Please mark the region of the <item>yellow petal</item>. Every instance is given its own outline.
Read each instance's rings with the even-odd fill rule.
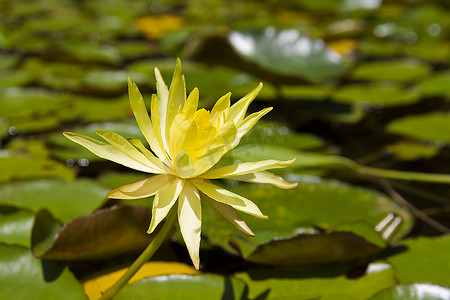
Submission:
[[[177,59],[177,62],[173,76],[172,82],[170,86],[168,97],[167,109],[167,113],[165,126],[166,140],[169,140],[168,135],[170,134],[170,130],[172,122],[178,112],[184,107],[186,100],[186,96],[185,81],[183,76],[181,73],[181,63],[180,59]]]
[[[180,230],[195,268],[198,270],[200,261],[199,253],[201,234],[201,223],[202,219],[201,210],[201,203],[198,190],[189,182],[185,182],[184,186],[180,194],[178,205],[178,215]]]
[[[161,124],[160,113],[158,105],[159,101],[157,96],[154,94],[152,95],[151,104],[151,114],[152,122],[155,134],[156,137],[161,148],[161,150],[166,158],[167,161],[170,161],[169,152],[168,148],[166,148],[167,143],[163,139],[163,135],[161,129]],[[164,137],[165,139],[165,134]]]
[[[194,169],[194,165],[192,160],[190,156],[184,151],[181,151],[177,156],[174,163],[176,173],[182,178],[189,178],[193,173]]]
[[[207,180],[199,179],[200,178],[192,180],[192,182],[201,192],[205,194],[209,197],[219,202],[229,205],[234,208],[238,210],[262,219],[267,219],[268,217],[262,214],[258,207],[251,201],[241,196],[215,185],[211,183]]]
[[[168,154],[168,147],[166,139],[166,121],[167,117],[168,97],[169,93],[166,85],[162,77],[158,68],[155,68],[155,75],[157,83],[157,101],[156,101],[158,113],[159,121],[159,129],[154,127],[155,133],[156,135],[156,131],[159,131],[162,143],[162,145]],[[154,123],[155,121],[153,118],[154,113],[153,104],[153,97],[152,99],[152,119]]]
[[[197,110],[199,97],[199,92],[198,88],[194,88],[189,95],[183,108],[182,111],[186,116],[187,117],[191,117],[195,112]]]
[[[216,124],[220,126],[226,122],[230,105],[230,99],[231,93],[228,93],[219,99],[214,106],[211,111],[211,118],[210,123],[214,126],[216,126]]]
[[[128,87],[130,103],[133,112],[136,120],[141,131],[144,136],[148,142],[151,148],[159,158],[163,159],[164,157],[163,151],[162,151],[157,139],[148,114],[143,98],[136,84],[131,81],[130,77],[128,77]]]
[[[121,164],[130,168],[144,172],[151,173],[161,173],[160,171],[156,172],[154,168],[151,168],[145,164],[139,162],[132,159],[127,155],[112,145],[101,142],[90,137],[79,134],[68,132],[64,132],[64,136],[65,136],[74,142],[79,144],[86,148],[93,153],[102,158]]]
[[[155,157],[151,151],[146,148],[140,140],[136,139],[129,139],[128,141],[142,153],[147,159],[166,173],[172,173],[171,169],[166,165],[159,159]],[[165,159],[164,155],[162,159]]]
[[[233,120],[234,123],[237,124],[242,120],[243,120],[249,105],[252,102],[262,89],[263,85],[264,84],[260,83],[257,88],[256,88],[237,102],[231,106],[228,115],[228,120]]]
[[[174,158],[183,150],[189,149],[188,144],[195,142],[197,134],[197,127],[193,119],[187,119],[182,122],[178,125],[174,125],[171,134],[171,141],[170,145],[172,158]],[[182,113],[178,115],[183,115]]]
[[[143,180],[122,186],[111,191],[107,194],[107,198],[114,199],[137,199],[149,197],[155,195],[162,187],[166,185],[175,178],[174,176],[162,174],[163,175],[156,175]]]
[[[234,226],[244,233],[249,235],[251,236],[255,236],[255,235],[242,218],[236,210],[230,206],[226,204],[216,201],[209,197],[205,195],[201,196],[220,214],[228,221]]]
[[[294,188],[298,185],[297,181],[296,183],[291,183],[286,181],[281,177],[269,172],[263,171],[259,172],[257,172],[238,176],[228,177],[228,179],[247,182],[254,183],[264,183],[271,184],[280,188],[285,189],[289,189]]]
[[[159,190],[156,195],[153,203],[152,212],[152,217],[151,222],[149,228],[147,232],[149,234],[153,232],[159,224],[167,215],[172,207],[175,203],[182,189],[184,181],[174,177],[170,182]]]
[[[132,159],[144,165],[153,170],[153,173],[160,174],[165,172],[155,165],[150,161],[140,152],[129,143],[126,139],[119,135],[111,131],[105,130],[96,130],[96,133],[103,138],[113,146],[130,157]]]
[[[203,178],[213,179],[218,178],[224,178],[234,176],[242,175],[255,172],[267,170],[267,169],[282,168],[288,167],[294,163],[296,159],[293,159],[288,161],[272,160],[268,160],[256,162],[249,162],[231,165],[210,170],[201,176]]]
[[[233,148],[239,144],[240,140],[262,117],[273,109],[272,107],[269,107],[257,112],[250,115],[246,118],[238,123],[237,128],[238,126],[238,135],[237,133],[236,139],[233,144]]]

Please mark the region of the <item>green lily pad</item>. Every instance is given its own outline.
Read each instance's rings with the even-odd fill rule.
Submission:
[[[428,145],[416,142],[410,141],[401,141],[401,142],[387,146],[387,150],[394,155],[397,159],[406,161],[410,161],[420,159],[426,159],[431,158],[435,156],[439,153],[439,148],[434,145]]]
[[[324,145],[324,142],[318,137],[314,135],[306,133],[295,133],[286,126],[279,123],[259,121],[246,135],[244,139],[242,139],[239,145],[253,144],[266,145],[277,145],[279,146],[305,150],[306,149],[318,148]]]
[[[10,127],[9,130],[12,135],[27,133],[39,132],[53,129],[58,127],[62,121],[60,117],[54,114],[50,115],[42,115],[38,117],[34,116],[33,118],[28,117],[22,117],[16,118],[14,117],[10,118],[9,123]]]
[[[33,257],[29,249],[18,246],[12,246],[0,244],[0,272],[2,279],[0,282],[0,298],[5,299],[34,299],[38,300],[57,299],[71,299],[78,300],[87,298],[81,285],[71,273],[68,269],[54,262],[45,262]]]
[[[269,216],[269,220],[261,220],[243,215],[248,225],[255,233],[258,238],[245,237],[210,207],[206,203],[203,208],[203,233],[211,243],[218,245],[235,253],[235,248],[231,247],[228,242],[246,244],[252,247],[244,251],[248,254],[259,246],[259,242],[268,243],[273,240],[291,238],[295,236],[301,228],[318,227],[328,231],[337,230],[353,232],[370,241],[377,246],[381,246],[379,237],[374,239],[373,229],[390,214],[395,214],[403,219],[402,225],[396,227],[388,240],[397,240],[408,233],[412,226],[413,219],[406,210],[397,205],[394,201],[379,193],[372,190],[354,187],[338,181],[325,180],[315,177],[301,176],[287,176],[288,180],[299,182],[299,187],[285,191],[268,185],[240,184],[234,187],[226,188],[253,201],[261,210],[265,214]],[[303,242],[300,234],[299,242]],[[362,231],[361,226],[367,228]],[[262,237],[258,237],[261,232]]]
[[[8,69],[13,67],[18,63],[19,59],[18,57],[14,55],[0,54],[0,70],[4,69]],[[0,38],[0,47],[1,45],[1,36]],[[1,35],[1,27],[0,29],[0,37]]]
[[[124,93],[127,89],[127,76],[130,76],[134,82],[135,82],[139,85],[140,83],[147,82],[147,77],[145,74],[136,72],[126,72],[122,70],[117,71],[109,70],[102,71],[92,71],[85,74],[83,81],[83,88],[86,89],[92,93],[99,94],[113,95],[120,94]]]
[[[198,299],[200,296],[205,299],[217,300],[224,299],[244,299],[246,287],[245,283],[238,279],[211,274],[201,274],[197,275],[166,275],[147,278],[126,286],[113,298],[118,300],[123,299],[141,299],[145,298],[149,295],[156,299],[171,299],[175,300],[194,299]]]
[[[373,80],[408,81],[416,80],[427,76],[429,72],[429,65],[418,60],[410,60],[378,61],[358,65],[351,75],[352,79],[365,80]]]
[[[46,210],[39,211],[36,216],[36,220],[33,228],[32,241],[32,250],[34,255],[39,258],[49,260],[79,260],[106,259],[126,253],[138,254],[142,252],[156,234],[148,235],[147,230],[150,223],[151,216],[150,207],[134,206],[126,206],[120,205],[98,210],[94,214],[84,217],[78,217],[66,223],[63,228]]]
[[[65,105],[69,99],[67,96],[38,89],[28,88],[29,89],[21,88],[10,88],[6,89],[0,90],[0,110],[3,115],[10,117],[28,116],[32,114],[42,114],[61,109]]]
[[[441,96],[450,97],[450,71],[443,71],[432,76],[423,81],[416,86],[417,90],[427,96]]]
[[[250,270],[245,273],[239,273],[235,276],[241,279],[249,285],[249,298],[254,299],[296,299],[349,300],[366,299],[381,290],[389,287],[395,284],[395,272],[393,268],[385,263],[378,262],[369,265],[364,275],[358,278],[348,278],[344,275],[339,274],[339,270],[335,271],[329,266],[325,269],[324,266],[314,269],[285,269],[256,269]]]
[[[335,101],[343,103],[357,105],[364,109],[370,110],[372,107],[379,108],[401,105],[406,105],[414,103],[420,100],[420,94],[411,90],[407,90],[401,86],[397,85],[391,84],[373,84],[369,85],[365,84],[354,84],[345,86],[335,91],[332,98]]]
[[[369,299],[372,300],[405,300],[403,299],[412,300],[446,300],[450,298],[450,288],[442,286],[425,283],[417,283],[415,284],[411,284],[397,285],[382,291],[381,291]]]
[[[131,113],[130,104],[127,96],[111,99],[91,98],[83,97],[79,97],[75,98],[73,104],[75,105],[72,109],[76,110],[78,116],[85,121],[88,122],[111,121],[111,120],[122,119],[126,117]]]
[[[309,37],[294,29],[286,30],[277,30],[271,26],[262,31],[245,32],[239,31],[232,31],[228,36],[228,40],[234,51],[243,59],[252,62],[265,69],[275,73],[302,78],[312,81],[321,81],[341,75],[345,70],[344,64],[339,54],[328,48],[323,40],[315,39]]]
[[[312,86],[282,86],[281,91],[282,95],[286,98],[293,99],[317,99],[319,100],[328,98],[332,92],[332,88],[329,86],[317,85]]]
[[[2,243],[19,245],[29,247],[30,243],[31,235],[31,230],[33,223],[34,215],[31,211],[17,208],[17,207],[6,205],[0,205],[0,242]]]
[[[403,283],[426,282],[450,286],[450,277],[447,275],[450,268],[450,236],[443,236],[434,238],[426,237],[421,237],[414,239],[407,239],[398,244],[397,249],[405,251],[388,257],[388,261],[395,267],[399,283]]]
[[[419,115],[412,115],[401,119],[395,120],[387,125],[387,130],[389,133],[396,134],[421,140],[430,141],[441,143],[450,143],[450,114],[437,112],[435,113],[431,113]]]
[[[96,63],[117,64],[120,59],[120,54],[116,48],[108,45],[93,44],[74,40],[68,40],[55,44],[48,44],[44,51],[42,51],[45,57],[52,60],[56,60],[72,62],[89,63]]]
[[[17,86],[24,86],[28,84],[33,81],[35,76],[32,74],[26,71],[21,70],[17,71],[9,70],[0,70],[0,88],[10,87]]]
[[[102,205],[105,200],[105,195],[109,190],[93,181],[87,179],[83,179],[67,182],[54,179],[42,179],[38,180],[25,182],[17,182],[0,185],[0,203],[18,206],[27,208],[33,211],[37,211],[42,208],[46,208],[61,221],[66,222],[78,216],[87,215]]]
[[[28,155],[18,155],[0,151],[0,183],[14,180],[18,180],[47,177],[48,178],[59,178],[65,180],[69,180],[73,179],[75,175],[73,170],[62,164],[51,159],[39,157],[35,157]]]

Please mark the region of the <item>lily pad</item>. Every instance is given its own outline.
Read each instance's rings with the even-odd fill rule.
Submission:
[[[138,85],[143,82],[147,82],[147,77],[144,73],[130,72],[126,72],[122,70],[117,71],[109,70],[105,70],[103,71],[92,71],[85,74],[83,81],[83,87],[92,93],[98,94],[102,94],[111,95],[121,94],[127,90],[127,76],[130,76]]]
[[[351,300],[366,299],[381,290],[389,287],[395,284],[395,272],[393,268],[385,263],[378,262],[369,264],[364,275],[358,278],[348,278],[344,275],[339,274],[340,269],[335,270],[330,266],[313,269],[263,269],[265,268],[249,270],[245,273],[239,273],[235,276],[241,279],[247,283],[249,287],[249,298],[254,299],[264,299],[268,300],[273,299],[318,299],[325,300],[346,299]]]
[[[450,286],[450,277],[447,275],[450,268],[450,236],[443,236],[434,238],[426,237],[421,237],[414,239],[406,239],[399,244],[397,248],[404,251],[392,256],[388,257],[388,261],[395,267],[399,283],[403,283],[426,282]]]
[[[31,236],[31,230],[33,223],[34,215],[31,211],[17,208],[17,207],[6,205],[0,205],[0,242],[8,244],[12,244],[24,246],[29,248]]]
[[[367,80],[373,80],[378,81],[382,80],[397,81],[410,81],[420,79],[426,77],[429,72],[429,65],[418,60],[410,60],[380,61],[370,62],[358,65],[351,75],[352,79]]]
[[[0,88],[10,87],[15,86],[24,86],[28,84],[34,80],[34,75],[26,71],[20,70],[19,71],[5,70],[4,71],[0,70]]]
[[[152,277],[147,278],[130,285],[125,286],[114,298],[118,300],[123,299],[140,299],[148,297],[149,294],[156,299],[166,299],[181,300],[198,299],[200,294],[202,298],[214,300],[227,299],[245,299],[246,285],[240,280],[233,278],[210,274],[200,274],[198,275],[168,275]]]
[[[450,143],[450,114],[437,112],[435,113],[431,113],[419,115],[412,115],[401,119],[395,120],[387,125],[387,130],[390,133],[397,134],[421,140],[430,141],[441,143]]]
[[[60,220],[66,222],[78,216],[87,215],[103,204],[106,194],[109,190],[93,181],[86,179],[80,179],[68,182],[54,179],[40,179],[38,180],[23,182],[17,182],[0,185],[0,203],[18,206],[27,208],[33,211],[37,211],[42,208],[46,208]]]
[[[414,103],[420,100],[420,94],[415,91],[405,89],[404,87],[397,85],[384,83],[386,84],[354,84],[345,86],[335,91],[332,98],[335,101],[350,104],[357,105],[364,109],[369,110],[374,107],[379,108],[402,105],[406,105]]]
[[[44,210],[37,213],[36,220],[33,228],[32,243],[32,250],[34,255],[39,258],[49,260],[85,260],[106,259],[126,253],[138,254],[145,249],[157,232],[151,235],[146,234],[150,222],[151,216],[150,208],[139,206],[125,206],[121,205],[103,209],[97,211],[92,215],[75,218],[67,223],[62,227],[58,223],[48,212]]]
[[[427,96],[441,96],[450,97],[450,71],[443,71],[432,76],[423,81],[416,86],[417,90]]]
[[[356,233],[378,245],[377,240],[373,238],[373,229],[391,213],[398,215],[403,221],[402,225],[397,227],[389,238],[391,240],[396,240],[407,234],[411,228],[413,220],[407,211],[385,196],[375,191],[356,187],[337,181],[325,180],[315,177],[301,176],[288,177],[289,181],[299,181],[299,187],[288,190],[283,190],[267,185],[258,185],[240,184],[234,187],[227,187],[228,189],[253,201],[257,204],[263,213],[269,216],[269,220],[260,220],[255,218],[243,216],[248,225],[255,233],[258,238],[245,237],[241,234],[223,218],[216,213],[212,208],[205,204],[203,208],[203,222],[202,231],[211,243],[221,246],[229,251],[236,252],[236,248],[230,247],[229,242],[242,245],[246,244],[250,247],[244,252],[249,253],[258,247],[261,237],[261,242],[268,243],[272,240],[292,238],[304,228],[318,227],[327,231],[338,230],[347,231]],[[371,230],[361,230],[361,226],[367,227]],[[299,243],[304,239],[299,234]],[[308,249],[307,245],[300,249]]]
[[[400,300],[404,299],[413,300],[446,300],[450,298],[450,289],[447,287],[425,283],[418,283],[412,284],[397,285],[382,291],[370,298],[370,300]]]
[[[295,230],[301,232],[285,238],[278,232],[266,232],[256,231],[256,237],[249,239],[234,239],[230,241],[234,247],[238,249],[245,259],[252,262],[268,265],[280,265],[284,266],[303,265],[321,263],[353,261],[370,257],[380,252],[387,245],[378,234],[366,224],[353,224],[348,231],[335,231],[322,233],[316,232],[314,233],[304,232],[300,229]],[[352,227],[355,228],[362,225],[367,227],[365,232],[371,229],[377,242],[381,247],[372,243],[367,239],[352,232]]]
[[[15,180],[20,180],[38,178],[59,178],[65,180],[70,180],[74,178],[75,174],[70,168],[60,163],[47,158],[35,157],[28,155],[18,155],[7,152],[0,152],[0,183]]]
[[[286,30],[277,30],[271,26],[262,31],[245,32],[239,31],[232,31],[228,36],[228,40],[233,49],[242,59],[250,61],[265,69],[275,73],[302,78],[312,81],[320,81],[339,76],[345,71],[344,63],[339,54],[328,48],[323,40],[311,38],[294,29]]]
[[[29,249],[23,247],[0,244],[0,272],[2,279],[0,282],[0,298],[5,299],[34,299],[38,300],[57,299],[70,299],[78,300],[87,298],[81,285],[71,273],[68,269],[54,262],[44,262],[33,257]]]
[[[401,142],[387,146],[387,150],[394,155],[397,159],[406,161],[410,161],[420,159],[426,159],[431,158],[435,156],[439,153],[439,148],[434,145],[428,145],[412,141],[401,141]]]
[[[69,98],[65,95],[50,92],[34,88],[23,89],[19,88],[9,88],[7,89],[0,90],[0,110],[2,114],[9,117],[28,116],[32,114],[42,114],[61,109],[65,105],[66,105]]]

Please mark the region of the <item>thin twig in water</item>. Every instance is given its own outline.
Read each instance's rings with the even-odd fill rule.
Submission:
[[[396,191],[393,188],[388,181],[384,179],[380,179],[381,184],[388,194],[397,202],[406,208],[416,217],[434,228],[439,231],[443,233],[450,233],[450,229],[431,218],[420,210],[411,204]]]

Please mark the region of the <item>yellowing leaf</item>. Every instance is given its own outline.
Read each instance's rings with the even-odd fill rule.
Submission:
[[[358,46],[357,41],[350,39],[341,39],[328,43],[329,47],[341,55],[345,57],[350,55],[354,52],[355,52]]]
[[[184,20],[182,17],[174,15],[153,15],[151,16],[147,16],[136,19],[135,22],[136,27],[141,31],[142,31],[145,36],[150,39],[157,39],[162,37],[166,33],[181,28],[184,24]]]
[[[173,274],[199,274],[200,272],[185,264],[176,262],[148,262],[133,276],[129,282],[131,284],[148,277]],[[83,285],[86,294],[90,300],[99,299],[103,292],[110,288],[126,271],[127,269],[126,268],[86,281]]]

